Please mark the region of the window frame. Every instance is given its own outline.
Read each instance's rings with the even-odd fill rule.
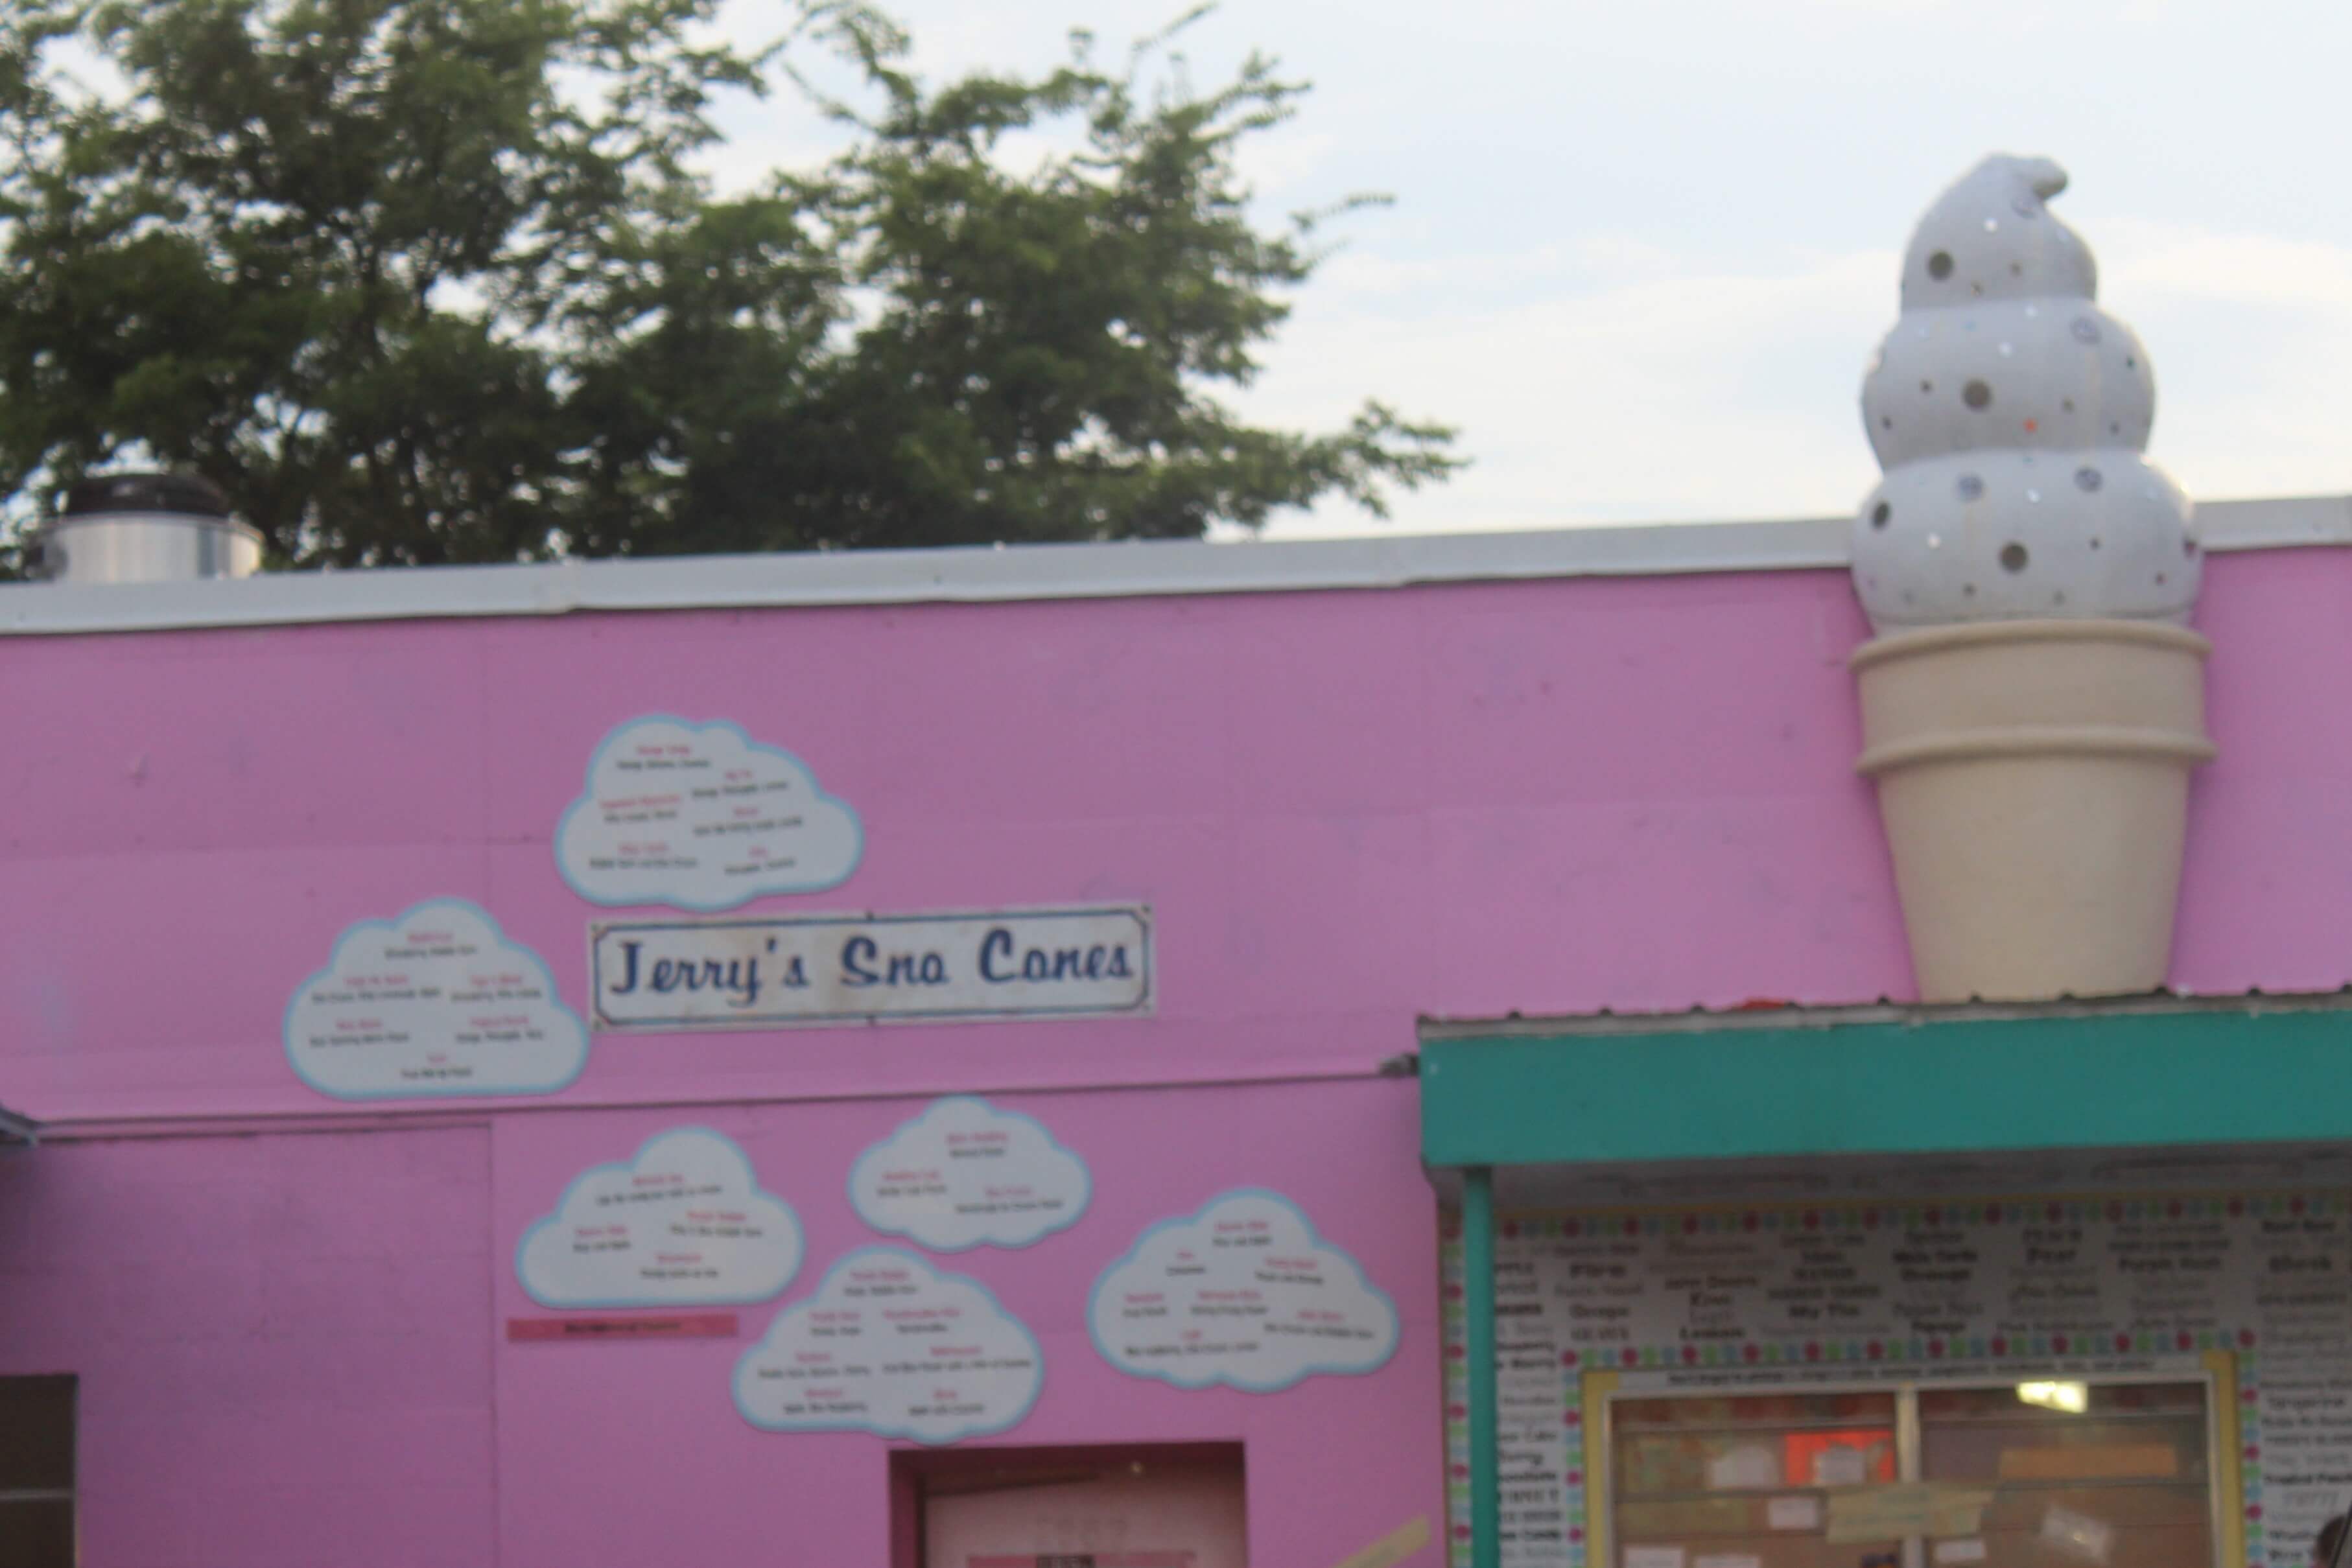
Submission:
[[[81,1539],[79,1502],[80,1474],[80,1381],[79,1374],[0,1374],[0,1385],[37,1383],[64,1384],[65,1444],[68,1459],[68,1485],[62,1488],[22,1488],[6,1486],[0,1476],[0,1521],[5,1521],[11,1506],[62,1502],[67,1506],[68,1538],[72,1543],[75,1561],[79,1561]]]
[[[1585,1372],[1579,1393],[1587,1433],[1584,1470],[1585,1528],[1591,1568],[1619,1568],[1616,1405],[1624,1401],[1719,1398],[1777,1394],[1894,1394],[1897,1484],[1919,1480],[1923,1449],[1918,1396],[1923,1389],[2001,1388],[2046,1378],[2105,1386],[2197,1383],[2203,1385],[2209,1561],[2216,1568],[2243,1568],[2242,1531],[2236,1511],[2242,1484],[2237,1461],[2237,1383],[2233,1353],[2214,1352],[2112,1370],[2059,1364],[2004,1364],[1997,1371],[1974,1366],[1887,1363],[1863,1375],[1841,1375],[1831,1368],[1758,1368],[1744,1376],[1737,1370],[1717,1381],[1668,1370]],[[1903,1538],[1903,1568],[1928,1568],[1928,1538],[1916,1535]],[[1791,1485],[1777,1490],[1819,1496],[1831,1489]]]

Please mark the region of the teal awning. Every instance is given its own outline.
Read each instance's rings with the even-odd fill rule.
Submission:
[[[1653,1020],[1588,1020],[1450,1026],[1423,1039],[1420,1064],[1423,1161],[1443,1167],[2245,1143],[2352,1138],[2352,998],[2149,1003],[2029,1011],[1982,1009],[1797,1011]]]
[[[2315,1142],[2352,1138],[2352,997],[2164,1000],[2038,1009],[1791,1010],[1650,1019],[1525,1020],[1425,1028],[1420,1059],[1423,1156],[1433,1173],[1458,1173],[1463,1218],[1472,1568],[1496,1568],[1500,1549],[1493,1271],[1495,1172],[1703,1161]]]
[[[30,1119],[10,1111],[5,1106],[0,1106],[0,1144],[17,1143],[29,1145],[37,1141],[37,1125]]]

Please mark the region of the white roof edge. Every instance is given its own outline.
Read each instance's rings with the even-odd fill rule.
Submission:
[[[268,574],[244,580],[100,586],[0,584],[0,635],[34,635],[402,619],[551,615],[570,612],[1001,601],[1369,589],[1483,580],[1835,569],[1847,565],[1847,518],[1623,526],[1318,540],[1173,541],[563,561],[553,563]],[[2352,496],[2208,502],[2197,507],[2198,527],[2212,552],[2352,544]]]

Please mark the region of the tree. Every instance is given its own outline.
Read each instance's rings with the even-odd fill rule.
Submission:
[[[16,504],[121,461],[163,462],[201,472],[233,496],[282,566],[490,561],[547,557],[1190,536],[1339,493],[1379,513],[1386,488],[1441,480],[1456,465],[1449,432],[1369,402],[1346,428],[1314,435],[1249,426],[1213,395],[1243,382],[1320,257],[1312,217],[1274,235],[1252,226],[1234,149],[1293,113],[1304,89],[1256,57],[1214,92],[1171,86],[1162,36],[1113,72],[1077,34],[1066,66],[1034,78],[983,74],[929,87],[903,68],[908,41],[881,15],[846,0],[803,0],[790,34],[757,56],[701,41],[719,0],[15,0],[0,31],[0,490]],[[834,50],[856,68],[863,108],[824,99],[850,144],[835,162],[722,199],[696,170],[719,94],[795,84],[812,50]],[[999,150],[1015,131],[1056,133],[1074,150],[1015,172]],[[78,88],[65,62],[92,50],[120,75],[114,91]]]

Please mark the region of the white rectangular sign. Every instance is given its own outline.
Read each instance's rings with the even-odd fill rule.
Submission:
[[[591,925],[592,1011],[598,1030],[662,1031],[896,1021],[938,1021],[1150,1013],[1152,1000],[1150,916],[1142,905],[922,915],[814,915],[760,918],[674,919],[598,923]]]

